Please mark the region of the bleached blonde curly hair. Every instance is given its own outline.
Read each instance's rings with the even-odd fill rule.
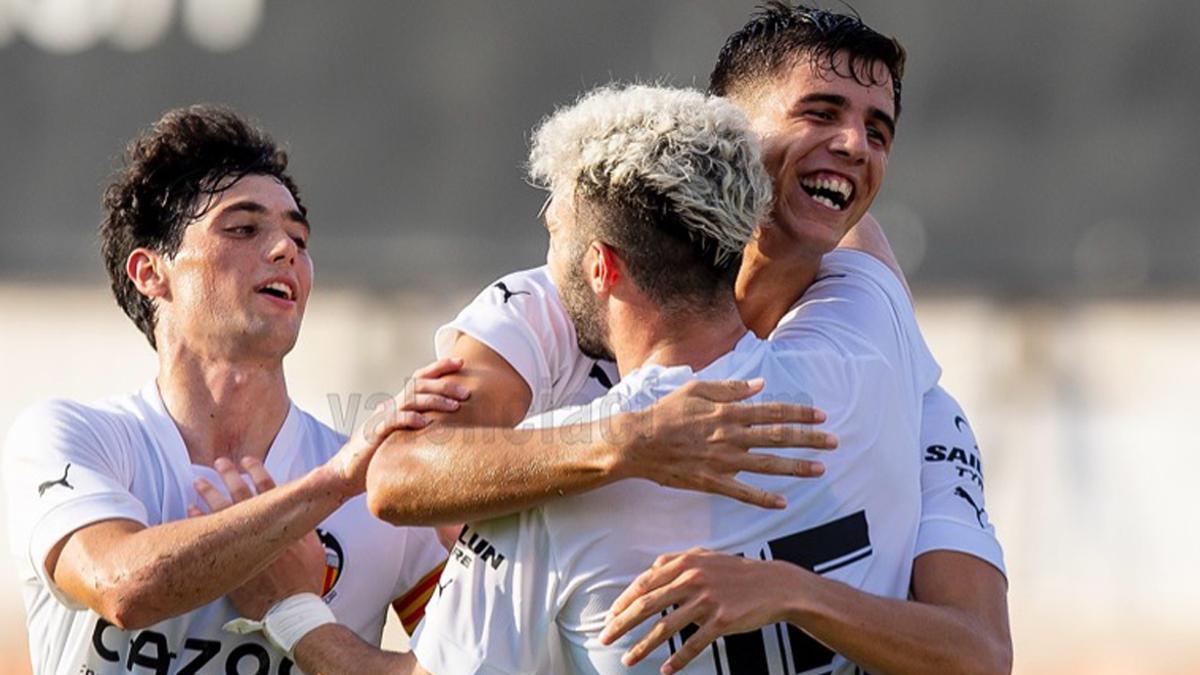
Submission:
[[[693,90],[641,85],[606,85],[585,94],[573,104],[560,109],[544,120],[534,132],[529,160],[529,175],[535,184],[557,194],[572,194],[615,207],[624,214],[641,210],[646,225],[669,230],[682,229],[687,239],[701,250],[704,261],[720,269],[736,268],[755,228],[768,212],[771,200],[771,182],[762,163],[760,145],[744,114],[729,101]]]

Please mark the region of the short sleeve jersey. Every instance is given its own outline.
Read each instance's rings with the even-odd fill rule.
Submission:
[[[697,373],[686,367],[642,366],[589,405],[559,409],[528,420],[522,426],[538,428],[602,419],[618,411],[642,409],[692,379],[765,378],[760,400],[819,400],[829,416],[825,426],[839,437],[839,451],[820,455],[828,470],[819,481],[800,481],[783,477],[744,475],[746,482],[787,496],[788,508],[770,512],[724,498],[664,488],[645,480],[628,480],[503,518],[469,524],[461,534],[415,640],[419,663],[433,673],[653,673],[687,634],[678,635],[630,671],[620,664],[620,656],[653,625],[649,621],[609,647],[598,642],[609,605],[658,555],[697,546],[756,558],[785,560],[871,593],[901,599],[907,594],[920,516],[920,462],[917,453],[922,383],[936,376],[937,366],[894,313],[909,300],[888,269],[867,256],[847,256],[843,275],[813,288],[812,301],[787,317],[786,339],[761,340],[748,332],[731,351]],[[781,624],[719,639],[683,672],[691,673],[853,672],[854,666],[793,627]],[[792,457],[818,457],[817,450],[784,449]],[[846,321],[844,316],[860,312],[872,321]]]
[[[4,487],[8,497],[10,551],[19,574],[26,613],[34,672],[63,675],[85,673],[284,673],[299,669],[257,634],[242,636],[221,631],[224,623],[238,616],[226,598],[141,630],[121,630],[62,592],[45,570],[47,552],[72,531],[103,520],[126,519],[148,527],[186,518],[189,504],[205,508],[191,483],[199,476],[223,485],[211,467],[192,465],[176,425],[166,412],[154,381],[138,392],[89,406],[59,399],[25,410],[8,434],[3,457]],[[445,552],[429,528],[395,528],[371,517],[361,496],[345,504],[319,525],[318,534],[326,552],[325,600],[341,622],[367,641],[378,645],[389,602],[433,585],[437,575],[429,576],[444,560]],[[331,458],[346,438],[292,405],[268,453],[265,466],[279,485],[297,478]]]
[[[614,363],[589,358],[579,351],[575,330],[545,266],[508,274],[482,291],[465,309],[436,332],[435,345],[439,357],[448,354],[457,336],[465,334],[488,346],[513,366],[530,387],[533,394],[528,416],[540,414],[563,406],[585,404],[606,393],[620,378]],[[921,416],[921,439],[912,452],[922,454],[922,519],[915,557],[934,550],[960,551],[977,557],[1005,572],[1003,552],[985,510],[981,454],[963,408],[937,382],[939,371],[933,369],[922,381],[913,380],[914,386],[925,387]],[[844,277],[846,262],[870,256],[861,252],[839,249],[825,257],[813,285],[781,321],[788,331],[776,330],[770,339],[784,338],[799,331],[827,330],[819,326],[799,327],[790,321],[800,309],[817,315],[828,304],[821,300],[821,287]],[[849,311],[842,305],[831,319],[835,322],[892,322],[918,350],[927,353],[912,307],[905,294],[897,300],[888,316],[872,317]],[[880,283],[902,288],[894,275],[875,275]]]

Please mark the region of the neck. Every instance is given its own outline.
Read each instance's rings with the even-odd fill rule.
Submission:
[[[657,312],[645,312],[634,309],[615,313],[612,317],[613,352],[622,377],[645,364],[668,366],[684,365],[698,371],[733,349],[747,331],[731,301],[727,308],[701,313],[680,312],[667,317]]]
[[[211,465],[217,457],[226,457],[236,462],[243,457],[253,457],[263,461],[290,408],[281,362],[237,362],[198,353],[180,345],[164,345],[160,343],[157,385],[167,411],[177,426],[193,463]]]
[[[800,298],[816,277],[821,257],[821,252],[795,247],[772,247],[770,241],[762,236],[757,236],[746,249],[735,286],[735,295],[740,316],[745,325],[759,337],[765,339],[788,311]]]

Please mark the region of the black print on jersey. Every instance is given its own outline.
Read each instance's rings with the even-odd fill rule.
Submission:
[[[444,584],[439,580],[437,584],[438,594],[439,598],[444,592],[445,588],[446,588],[453,583],[454,579],[452,578],[447,580]]]
[[[969,427],[969,425],[964,417],[956,415],[954,419],[954,423],[957,429],[961,432],[965,429],[962,428],[965,426]]]
[[[218,641],[187,637],[181,650],[171,651],[166,635],[153,630],[135,631],[128,642],[129,647],[124,666],[127,671],[134,671],[135,666],[149,670],[157,675],[166,675],[171,672],[181,675],[195,675],[220,656],[223,645]],[[271,654],[261,644],[246,642],[234,646],[224,658],[224,672],[237,674],[270,675],[272,660]],[[122,631],[101,617],[97,621],[92,638],[92,651],[103,660],[115,664],[121,661],[119,650]],[[285,657],[280,662],[275,675],[291,675],[293,662]],[[174,672],[173,662],[181,667]],[[106,636],[110,628],[115,635]]]
[[[43,496],[47,490],[56,485],[61,485],[68,489],[74,490],[74,487],[67,482],[67,476],[71,465],[69,462],[65,467],[63,477],[57,480],[44,482],[39,485],[38,488],[39,497]]]
[[[493,285],[503,292],[503,301],[506,305],[512,297],[519,295],[531,295],[531,293],[527,291],[510,291],[504,282],[498,282]]]
[[[790,649],[792,670],[788,672],[803,673],[811,671],[826,672],[836,654],[802,631],[790,625],[775,624],[772,631],[768,628],[725,636],[713,642],[712,653],[716,672],[720,675],[757,675],[770,672],[767,649],[776,645],[780,661],[786,662],[786,655]],[[762,559],[785,560],[818,574],[824,574],[862,560],[873,554],[865,511],[859,511],[848,516],[790,535],[769,541],[757,556]],[[692,625],[680,631],[678,644],[673,636],[668,642],[671,654],[696,631],[696,626]],[[727,673],[722,666],[722,648],[729,667]],[[767,636],[775,637],[773,646]]]
[[[983,472],[982,461],[977,453],[957,447],[948,447],[944,445],[930,445],[925,449],[924,462],[949,462],[954,464],[959,478],[966,478],[983,488]]]
[[[980,527],[986,529],[986,527],[983,518],[986,510],[979,507],[963,487],[956,487],[954,493],[954,494],[967,502],[975,511]]]
[[[471,532],[469,527],[464,527],[457,540],[466,550],[476,555],[480,561],[489,563],[494,570],[499,570],[505,561],[505,556],[497,551],[488,541],[474,532]],[[455,554],[456,559],[462,562],[463,556]],[[463,565],[469,567],[468,563]],[[458,550],[459,546],[454,548]]]
[[[614,385],[607,373],[598,363],[592,365],[592,367],[589,373],[589,377],[596,380],[602,386],[607,390],[612,388]]]
[[[813,284],[829,279],[838,278],[844,278],[848,275],[844,274],[830,274],[814,278]]]

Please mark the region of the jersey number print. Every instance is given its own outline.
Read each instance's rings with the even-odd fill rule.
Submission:
[[[783,672],[791,675],[828,672],[835,653],[791,624],[775,624],[759,630],[725,636],[712,643],[711,651],[717,675],[757,675]],[[872,553],[865,510],[806,530],[769,541],[758,552],[758,558],[786,561],[818,574],[824,574],[866,558]],[[685,642],[698,628],[694,624],[680,632],[680,639]],[[673,637],[668,643],[672,654],[678,651]],[[776,658],[768,658],[769,648]],[[781,672],[777,664],[787,664]]]

